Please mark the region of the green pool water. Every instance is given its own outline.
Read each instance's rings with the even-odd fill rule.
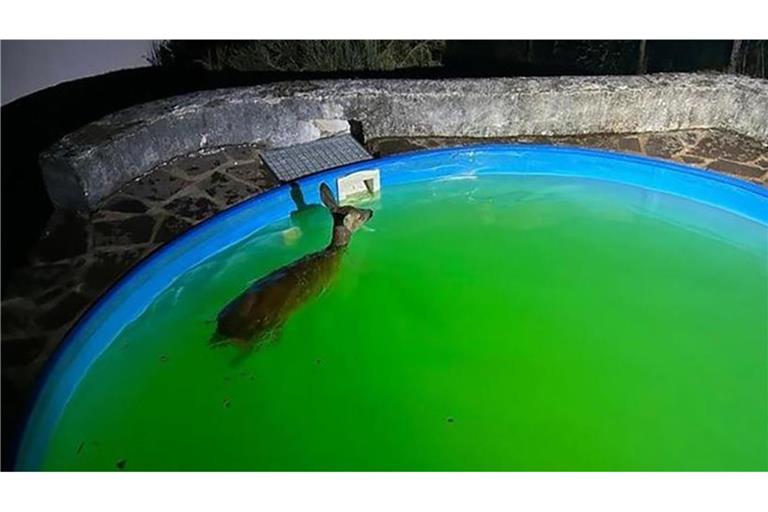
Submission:
[[[307,212],[299,230],[287,219],[270,226],[182,276],[94,362],[65,409],[45,458],[45,470],[768,470],[768,232],[765,226],[699,203],[628,186],[575,178],[487,176],[388,187],[372,207],[376,212],[369,229],[355,234],[332,288],[293,314],[278,337],[247,353],[234,346],[210,347],[217,312],[255,279],[328,243],[331,219],[323,209]]]

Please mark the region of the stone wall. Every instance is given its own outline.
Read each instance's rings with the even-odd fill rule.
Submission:
[[[206,148],[248,143],[266,147],[278,147],[303,142],[348,129],[347,120],[360,121],[366,138],[430,136],[463,137],[505,137],[525,135],[558,135],[665,131],[700,128],[717,128],[730,130],[768,142],[768,81],[717,74],[660,74],[642,76],[522,78],[431,80],[350,80],[293,82],[200,92],[135,106],[96,121],[67,136],[41,155],[42,170],[51,199],[58,207],[70,209],[93,209],[115,189],[175,156]]]

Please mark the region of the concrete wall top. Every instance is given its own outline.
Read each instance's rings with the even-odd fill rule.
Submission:
[[[361,121],[366,137],[423,136],[497,137],[527,135],[557,135],[662,131],[697,128],[718,128],[730,130],[768,142],[768,81],[724,74],[659,74],[630,76],[460,79],[440,80],[340,80],[287,82],[249,87],[203,91],[135,106],[112,114],[67,135],[41,155],[42,172],[52,201],[61,208],[92,209],[118,188],[172,157],[208,147],[250,143],[266,147],[278,147],[313,140],[339,130],[345,120]]]

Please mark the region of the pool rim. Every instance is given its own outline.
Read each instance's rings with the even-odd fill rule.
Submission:
[[[166,253],[190,238],[212,228],[242,211],[285,192],[288,186],[286,182],[264,192],[243,200],[205,219],[154,250],[129,268],[95,299],[66,332],[61,341],[40,370],[27,402],[24,414],[11,445],[10,467],[16,471],[40,471],[45,452],[40,445],[44,443],[46,450],[55,428],[49,428],[43,442],[36,444],[30,440],[31,423],[42,413],[38,407],[43,393],[52,383],[51,378],[64,355],[78,338],[78,334],[85,329],[91,319],[106,307],[111,298],[130,283],[135,276]],[[558,155],[578,155],[663,168],[670,171],[699,179],[737,188],[745,192],[755,194],[767,203],[763,218],[756,218],[684,193],[684,190],[662,190],[644,186],[614,177],[591,177],[598,181],[622,183],[629,186],[667,193],[705,204],[768,226],[768,187],[763,186],[727,175],[657,158],[599,149],[541,144],[509,143],[480,143],[430,149],[418,149],[324,170],[293,181],[301,185],[366,169],[379,168],[385,165],[433,156],[447,155],[472,157],[476,153],[512,153],[517,152],[552,153]],[[529,175],[544,175],[580,178],[591,178],[578,173],[519,171],[499,170],[496,174]],[[113,338],[105,343],[106,348],[113,342]],[[417,182],[423,180],[413,179],[405,182]]]

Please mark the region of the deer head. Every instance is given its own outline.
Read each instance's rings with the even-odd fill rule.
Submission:
[[[331,212],[333,219],[333,234],[330,246],[336,247],[344,247],[349,243],[352,234],[365,224],[373,215],[373,211],[369,209],[363,209],[350,206],[340,206],[337,202],[330,188],[323,182],[320,186],[320,194],[322,202]]]

